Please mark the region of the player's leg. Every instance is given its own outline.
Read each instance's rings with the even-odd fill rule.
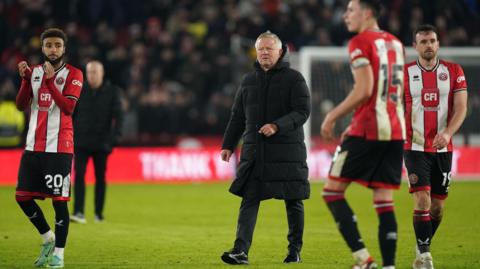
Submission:
[[[415,233],[417,245],[418,249],[420,253],[430,252],[430,246],[432,235],[432,224],[430,214],[430,207],[431,203],[430,198],[430,191],[426,190],[421,191],[417,191],[412,194],[414,202],[413,225]]]
[[[38,184],[45,181],[42,176],[39,169],[41,165],[38,158],[38,154],[28,151],[24,152],[20,163],[16,193],[16,200],[21,209],[38,231],[41,236],[43,241],[41,247],[40,253],[38,257],[34,262],[35,266],[40,267],[44,266],[46,264],[48,257],[52,252],[54,247],[55,236],[47,222],[41,209],[33,199],[33,195],[39,195],[42,191],[42,187]]]
[[[397,239],[397,224],[394,209],[394,205],[393,192],[400,187],[403,161],[403,141],[386,141],[382,142],[373,142],[373,152],[377,152],[380,157],[378,164],[371,177],[369,186],[373,188],[373,197],[374,205],[379,219],[378,236],[380,249],[382,256],[384,269],[391,269],[395,268],[395,262]]]
[[[86,223],[84,212],[85,196],[85,177],[87,162],[88,164],[89,153],[85,151],[81,150],[76,150],[74,160],[75,177],[74,192],[74,211],[71,217],[72,222],[81,223]]]
[[[67,203],[70,199],[70,191],[71,183],[70,178],[73,154],[61,153],[44,153],[42,160],[43,168],[42,173],[46,175],[45,178],[50,178],[47,182],[45,191],[52,199],[52,203],[55,213],[55,236],[56,238],[54,251],[48,261],[47,267],[52,268],[62,268],[64,265],[64,260],[63,255],[68,233],[69,225],[70,221],[68,207]]]
[[[324,187],[322,195],[327,205],[337,224],[338,229],[352,252],[355,260],[355,264],[354,268],[375,268],[376,265],[365,246],[359,232],[357,225],[357,219],[345,198],[344,193],[352,181],[357,181],[364,185],[368,184],[368,178],[371,174],[378,161],[378,153],[373,151],[372,144],[362,138],[354,137],[347,137],[337,149],[332,162],[329,173],[329,178]]]
[[[443,216],[443,212],[445,204],[445,200],[443,199],[432,198],[430,210],[432,226],[432,239],[435,234],[442,220]]]
[[[55,244],[55,248],[52,255],[49,260],[47,267],[52,268],[62,268],[64,265],[64,251],[67,239],[69,228],[69,223],[70,221],[68,208],[67,201],[57,200],[53,200],[52,203],[54,208],[55,214],[55,235],[56,239]]]
[[[93,157],[95,173],[95,220],[100,222],[104,220],[103,212],[105,199],[106,187],[106,182],[105,177],[107,161],[109,153],[105,152],[95,152],[92,157]]]
[[[50,228],[46,220],[42,211],[38,205],[31,197],[21,196],[16,196],[16,200],[19,205],[25,214],[38,231],[42,238],[42,243],[40,253],[37,259],[35,260],[34,265],[38,267],[43,267],[46,263],[49,256],[52,252],[54,248],[55,240],[55,235]]]
[[[431,176],[432,166],[434,163],[434,159],[431,153],[412,151],[405,151],[405,165],[407,169],[409,182],[409,191],[412,195],[414,205],[413,220],[413,224],[416,240],[416,257],[413,263],[413,269],[425,268],[425,266],[433,266],[430,250],[430,246],[432,237],[432,224],[430,214],[431,198],[430,200],[431,182]]]
[[[449,188],[451,180],[451,174],[452,152],[447,152],[445,153],[437,153],[435,157],[436,157],[436,166],[433,170],[432,175],[431,206],[430,210],[432,225],[432,238],[437,230],[442,220],[443,216],[443,211],[445,203],[445,200],[448,196]]]
[[[345,198],[344,193],[350,183],[337,181],[336,180],[328,179],[324,187],[322,195],[333,217],[342,236],[349,247],[357,264],[373,263],[373,260],[364,244],[357,226],[357,219]]]
[[[302,200],[286,200],[285,203],[286,207],[289,230],[287,238],[289,242],[288,251],[287,257],[285,258],[284,263],[301,262],[300,254],[303,243],[304,219],[304,206]]]
[[[393,190],[391,189],[377,188],[379,189],[374,189],[373,196],[374,204],[379,220],[378,236],[381,253],[382,254],[383,266],[382,268],[394,268],[395,262],[395,258],[397,238],[397,224],[394,211]]]

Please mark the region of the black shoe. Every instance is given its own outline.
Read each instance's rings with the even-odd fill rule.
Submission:
[[[223,261],[228,264],[236,265],[240,265],[245,264],[245,265],[249,264],[247,255],[244,251],[240,251],[233,249],[227,252],[224,252],[222,256],[221,257],[222,261]]]
[[[294,251],[291,252],[290,251],[286,257],[283,262],[286,263],[300,263],[301,261],[300,254],[298,252]]]
[[[97,223],[105,222],[104,221],[104,217],[101,215],[95,215],[94,221]]]

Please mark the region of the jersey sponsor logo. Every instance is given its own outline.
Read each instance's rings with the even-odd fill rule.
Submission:
[[[464,81],[465,81],[465,76],[459,76],[456,81],[458,82],[456,83],[460,83]]]
[[[350,58],[353,59],[358,56],[362,54],[362,51],[358,48],[357,48],[350,54]]]
[[[439,105],[440,101],[439,94],[440,92],[438,88],[423,88],[421,92],[422,100],[422,104],[426,111],[436,111]]]
[[[73,81],[72,79],[72,84],[78,86],[82,87],[82,82],[81,82],[78,80],[74,79]]]
[[[38,100],[38,105],[41,111],[49,108],[51,106],[52,102],[52,97],[50,93],[49,94],[48,89],[43,89],[39,91]]]
[[[44,102],[47,102],[51,100],[51,94],[47,93],[41,93],[40,96],[40,100]]]
[[[36,82],[40,81],[40,77],[39,76],[35,76],[34,78],[34,82]]]
[[[58,77],[55,82],[57,83],[55,84],[61,85],[65,82],[63,77]]]
[[[444,72],[438,74],[438,78],[442,81],[446,81],[448,78],[448,74]]]

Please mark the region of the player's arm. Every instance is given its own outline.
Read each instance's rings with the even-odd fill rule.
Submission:
[[[369,99],[372,94],[373,90],[374,81],[374,77],[372,68],[370,64],[364,64],[353,69],[353,76],[355,83],[352,90],[344,100],[340,104],[327,114],[322,124],[321,131],[323,137],[329,139],[333,138],[333,131],[336,121],[351,112],[360,105]]]
[[[446,127],[444,131],[436,135],[433,142],[432,147],[439,149],[446,147],[450,141],[451,137],[456,133],[461,126],[466,116],[467,110],[467,103],[468,95],[466,90],[462,90],[454,92],[453,99],[453,107],[452,116]]]
[[[53,99],[62,112],[68,115],[72,115],[73,112],[80,93],[83,81],[83,76],[81,72],[75,72],[75,70],[72,70],[73,74],[69,76],[69,77],[65,83],[64,89],[61,93],[55,85],[54,81],[55,75],[53,67],[49,62],[45,62],[44,67],[47,87]]]
[[[29,106],[32,96],[31,84],[29,80],[22,79],[21,86],[19,91],[16,97],[16,107],[21,111],[23,111]]]
[[[446,128],[442,132],[437,134],[434,139],[432,146],[437,149],[441,149],[447,146],[450,142],[451,138],[458,130],[462,124],[466,116],[467,110],[467,101],[468,97],[467,90],[467,85],[464,74],[463,69],[458,65],[453,66],[453,72],[455,72],[456,76],[452,90],[453,90],[453,106],[452,115],[448,123]]]
[[[51,79],[47,79],[47,86],[52,97],[55,102],[55,104],[59,107],[62,112],[68,115],[70,115],[73,113],[77,100],[78,99],[70,96],[64,96],[56,87],[54,83],[54,79],[52,77]]]
[[[18,109],[22,111],[26,109],[30,103],[32,96],[31,82],[30,81],[32,71],[28,65],[25,61],[23,61],[18,64],[18,68],[19,74],[22,78],[20,89],[16,97],[16,105]]]

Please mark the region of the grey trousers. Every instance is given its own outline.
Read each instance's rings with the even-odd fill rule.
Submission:
[[[243,251],[248,254],[252,242],[253,234],[256,223],[260,201],[259,199],[247,197],[242,199],[237,225],[236,239],[233,247],[238,250]],[[302,200],[286,200],[285,202],[289,229],[287,238],[289,243],[288,248],[289,252],[296,252],[300,253],[303,244],[304,216],[304,208]]]

